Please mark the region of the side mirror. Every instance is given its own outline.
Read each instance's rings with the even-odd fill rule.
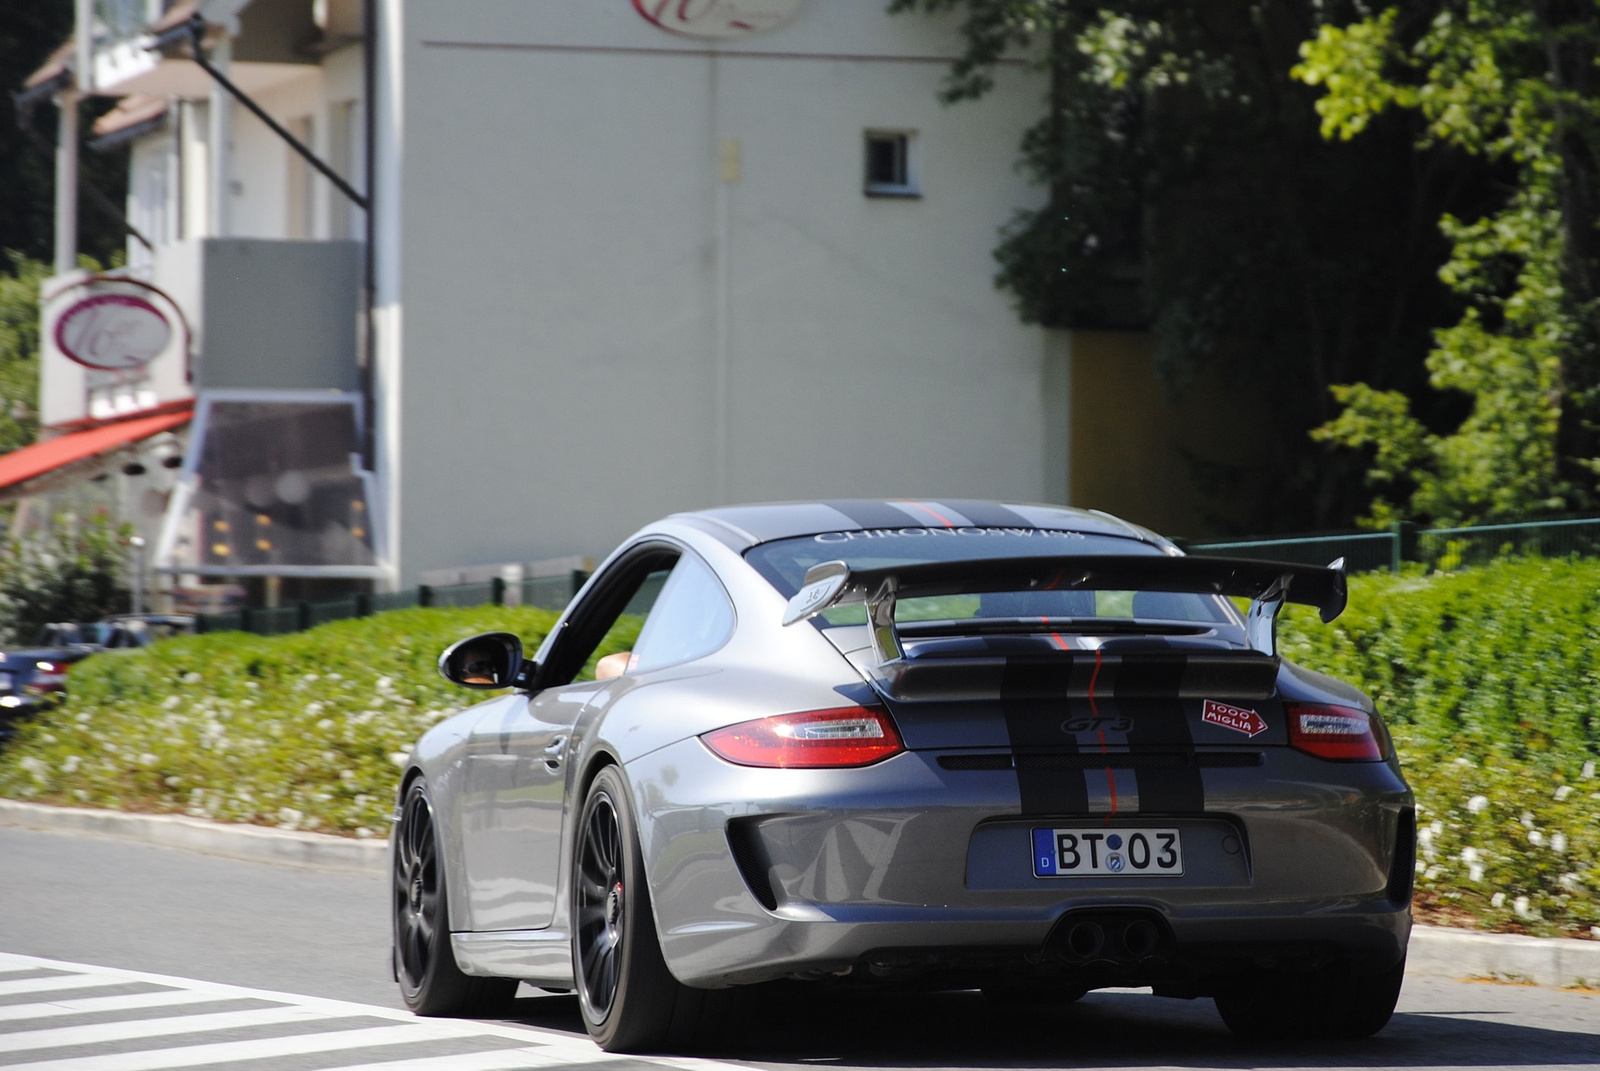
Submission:
[[[509,633],[495,632],[477,635],[457,642],[445,650],[439,658],[438,668],[444,678],[462,687],[481,689],[496,689],[527,686],[531,678],[532,665],[524,660],[521,638]]]

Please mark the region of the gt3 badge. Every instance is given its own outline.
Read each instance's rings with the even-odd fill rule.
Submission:
[[[1240,732],[1252,737],[1268,728],[1267,724],[1255,710],[1236,707],[1212,700],[1206,700],[1203,705],[1202,718],[1204,722],[1215,724]]]

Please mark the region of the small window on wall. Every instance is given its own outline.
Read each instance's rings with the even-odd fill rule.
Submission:
[[[870,131],[865,132],[865,182],[864,191],[867,196],[894,197],[920,197],[917,172],[916,141],[913,131]]]

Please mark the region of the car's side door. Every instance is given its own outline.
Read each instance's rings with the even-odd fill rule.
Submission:
[[[459,816],[469,926],[473,931],[540,930],[552,923],[560,857],[562,819],[569,788],[569,766],[574,756],[573,727],[590,699],[609,683],[592,679],[593,661],[613,647],[627,648],[643,623],[680,551],[664,545],[650,545],[613,563],[593,584],[559,626],[561,632],[549,646],[532,694],[492,706],[471,732],[465,746]]]

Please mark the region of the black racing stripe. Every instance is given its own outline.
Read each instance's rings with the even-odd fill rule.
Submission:
[[[1062,731],[1061,723],[1069,713],[1069,704],[1058,694],[1050,698],[1045,690],[1051,675],[1042,671],[1051,668],[1040,663],[1017,660],[1007,663],[1001,686],[1001,704],[1012,749],[1018,751],[1047,748],[1055,752],[1077,751],[1075,739]],[[1082,770],[1030,767],[1016,770],[1023,815],[1080,815],[1088,812],[1088,795]]]
[[[833,500],[822,503],[843,514],[864,529],[883,528],[926,527],[927,523],[914,519],[910,513],[884,502],[865,500]]]
[[[994,527],[1001,528],[1012,527],[1034,529],[1038,527],[1019,514],[1003,506],[990,502],[978,500],[962,500],[942,499],[933,505],[946,505],[968,518],[972,525],[979,527]]]
[[[1119,703],[1121,713],[1133,723],[1126,736],[1132,751],[1147,748],[1174,748],[1189,752],[1193,750],[1193,739],[1184,703],[1174,695],[1169,698],[1144,697]],[[1203,778],[1198,765],[1139,771],[1140,811],[1148,813],[1201,813],[1206,809]]]

